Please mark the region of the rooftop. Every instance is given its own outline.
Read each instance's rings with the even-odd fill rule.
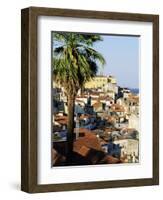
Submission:
[[[118,104],[115,104],[111,105],[111,107],[112,111],[117,112],[124,112],[125,110],[123,106]]]
[[[100,101],[97,101],[97,102],[93,104],[94,109],[95,108],[98,108],[103,105],[102,104]]]

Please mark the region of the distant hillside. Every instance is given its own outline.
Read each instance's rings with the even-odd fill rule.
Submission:
[[[137,88],[129,88],[131,92],[135,94],[139,94],[139,89]]]

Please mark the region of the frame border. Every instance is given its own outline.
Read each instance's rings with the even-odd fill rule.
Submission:
[[[155,185],[159,185],[159,15],[131,13],[109,12],[98,11],[82,10],[77,10],[54,8],[32,7],[21,9],[21,190],[28,193],[49,192],[90,189],[98,189],[122,187],[144,186]],[[153,178],[138,179],[106,181],[83,182],[55,184],[38,185],[37,180],[37,19],[39,15],[44,16],[58,16],[69,17],[84,18],[99,19],[122,20],[128,21],[151,22],[153,23]]]

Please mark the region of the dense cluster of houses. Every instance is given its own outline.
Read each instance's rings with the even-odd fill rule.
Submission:
[[[76,127],[74,129],[75,140],[74,143],[74,151],[80,155],[85,160],[86,164],[117,163],[135,163],[139,162],[139,95],[134,93],[127,88],[122,88],[117,85],[115,77],[111,76],[98,76],[86,84],[84,89],[78,92],[75,102],[75,108],[74,119]],[[64,89],[56,86],[54,82],[53,89],[53,140],[53,164],[64,162],[64,153],[62,154],[59,147],[65,144],[67,137],[67,124],[68,118],[67,99],[64,93]]]

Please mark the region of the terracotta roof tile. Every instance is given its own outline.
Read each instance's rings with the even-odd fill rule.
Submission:
[[[113,104],[111,107],[112,111],[119,112],[124,112],[125,110],[123,106],[118,104]]]
[[[82,132],[84,132],[84,137],[79,138],[81,137],[79,137],[74,143],[74,151],[78,152],[82,146],[86,146],[84,147],[95,149],[100,151],[102,150],[99,139],[96,136],[92,131],[90,131],[87,129],[82,128],[82,130],[80,127],[79,132],[79,133]]]
[[[78,153],[83,156],[87,156],[90,150],[91,149],[85,146],[83,146],[79,149]]]
[[[98,108],[103,105],[102,104],[102,103],[98,101],[99,102],[94,103],[93,106],[94,108]]]

